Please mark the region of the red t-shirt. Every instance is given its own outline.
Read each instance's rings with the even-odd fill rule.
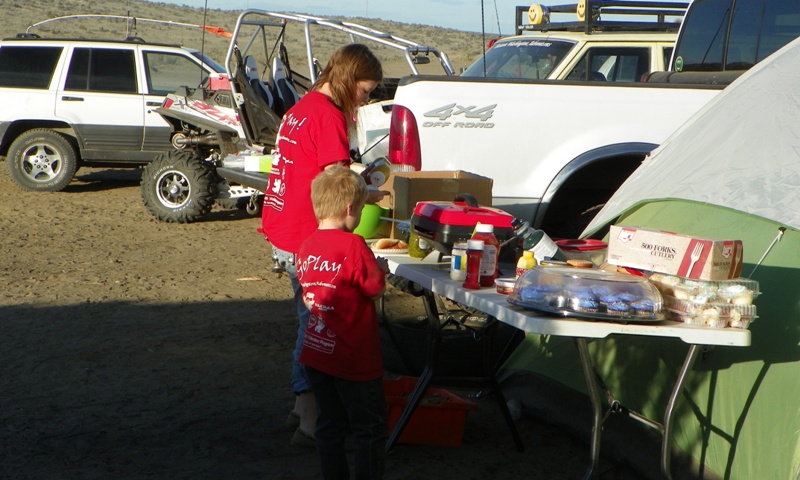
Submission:
[[[313,91],[306,94],[283,118],[277,139],[277,150],[274,156],[269,181],[264,197],[264,206],[262,212],[262,229],[270,243],[281,250],[297,253],[300,244],[318,225],[310,199],[311,182],[328,164],[349,160],[349,146],[345,116],[334,104],[329,97],[317,91]]]
[[[353,381],[369,381],[383,376],[379,334],[375,301],[371,299],[382,292],[385,286],[385,274],[379,267],[374,255],[361,236],[336,229],[314,231],[301,245],[296,264],[298,277],[303,289],[303,297],[311,313],[305,333],[303,345],[299,360],[303,364],[338,378]]]

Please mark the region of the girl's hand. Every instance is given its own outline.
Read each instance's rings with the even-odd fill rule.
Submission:
[[[366,203],[374,204],[380,202],[385,196],[390,194],[390,191],[385,191],[379,190],[373,187],[368,187],[368,195]]]

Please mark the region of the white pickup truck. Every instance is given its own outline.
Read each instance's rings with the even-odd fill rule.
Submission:
[[[459,77],[406,77],[400,81],[393,103],[388,152],[389,161],[425,170],[464,170],[493,178],[493,204],[558,237],[575,238],[594,214],[593,207],[602,205],[648,154],[743,71],[798,36],[800,3],[766,0],[767,8],[762,9],[763,0],[695,0],[686,10],[669,68],[658,67],[659,55],[652,53],[659,43],[657,29],[676,29],[679,24],[668,20],[681,5],[664,2],[581,1],[587,15],[582,22],[547,24],[550,13],[546,7],[531,6],[529,18],[542,24],[522,27],[536,32],[499,40],[485,55]],[[638,22],[605,21],[626,8],[633,8],[639,16],[647,9],[659,18],[645,31]],[[579,32],[569,32],[576,24]]]

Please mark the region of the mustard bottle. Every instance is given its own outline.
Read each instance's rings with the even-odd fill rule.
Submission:
[[[516,270],[516,278],[519,278],[525,271],[529,270],[537,265],[537,263],[532,251],[524,250],[522,255],[519,259],[517,263]]]

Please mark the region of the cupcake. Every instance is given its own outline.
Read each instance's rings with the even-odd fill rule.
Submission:
[[[606,306],[606,311],[609,315],[622,317],[628,314],[631,308],[627,303],[621,302],[615,302],[610,304]]]
[[[632,309],[634,314],[640,316],[650,316],[654,315],[655,311],[654,305],[652,301],[648,300],[643,300],[639,301],[630,303],[631,310]]]
[[[629,304],[635,301],[639,298],[638,296],[628,292],[623,292],[618,295],[620,301],[624,302]]]
[[[602,305],[607,306],[615,303],[620,302],[619,296],[615,294],[606,294],[598,296],[598,302]]]
[[[572,300],[573,308],[576,312],[587,313],[597,313],[599,308],[599,304],[593,300],[583,299],[585,300]]]
[[[522,301],[536,303],[544,303],[544,295],[539,289],[530,286],[526,286],[521,288],[518,293],[519,297]]]

